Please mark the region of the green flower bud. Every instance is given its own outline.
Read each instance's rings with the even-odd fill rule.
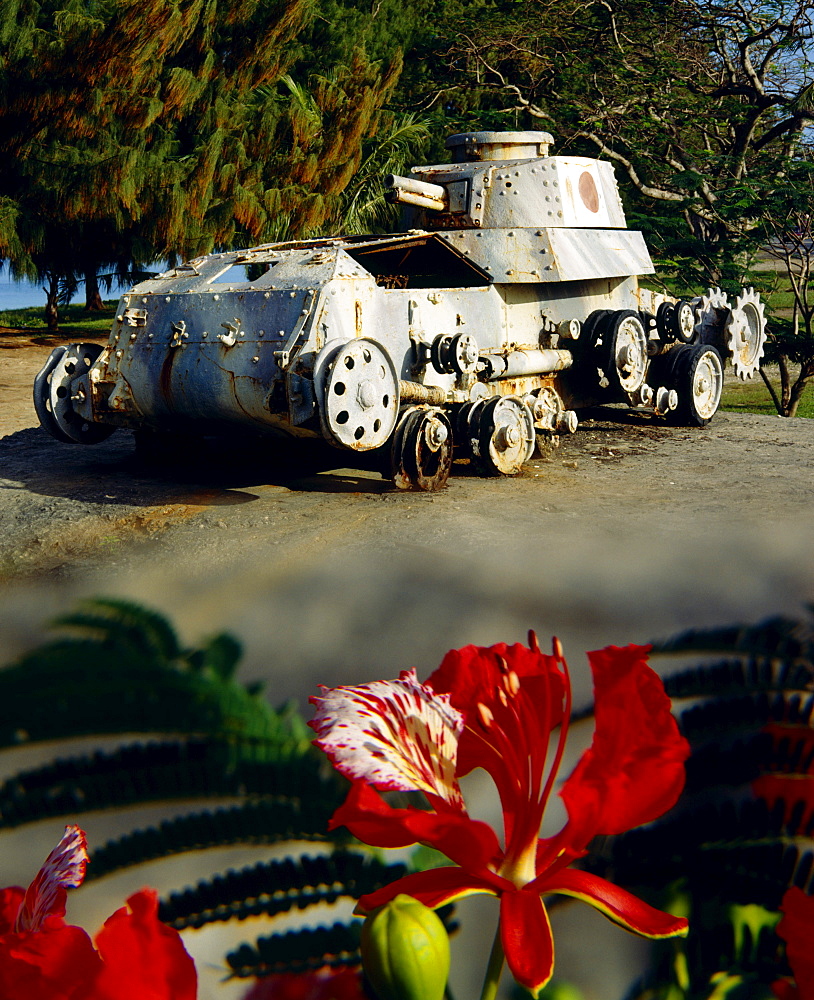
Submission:
[[[361,938],[361,952],[365,972],[380,1000],[442,1000],[450,968],[450,952],[448,935],[442,922],[436,913],[409,895],[400,894],[388,903],[369,914],[363,926]]]

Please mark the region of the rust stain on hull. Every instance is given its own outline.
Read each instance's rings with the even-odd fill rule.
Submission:
[[[159,379],[159,385],[162,397],[170,410],[174,409],[172,398],[172,370],[175,354],[173,349],[168,349],[161,368]]]

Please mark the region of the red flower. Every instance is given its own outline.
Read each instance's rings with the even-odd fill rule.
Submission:
[[[796,987],[783,980],[775,982],[772,988],[779,1000],[814,1000],[814,899],[795,886],[785,893],[781,907],[784,915],[777,928],[777,933],[786,943],[786,954],[794,976]]]
[[[783,756],[782,747],[792,744],[796,749],[794,763],[787,766],[787,770],[778,770],[774,764],[752,782],[752,789],[755,795],[765,801],[769,809],[773,811],[783,806],[783,822],[787,825],[793,824],[798,832],[807,829],[814,819],[814,732],[805,724],[788,721],[770,722],[761,731],[770,737],[774,752]]]
[[[311,971],[278,973],[259,979],[244,996],[242,1000],[367,1000],[362,984],[362,975],[358,967],[334,969],[327,967]]]
[[[96,938],[96,949],[84,929],[65,924],[66,889],[79,886],[83,881],[88,858],[84,833],[77,826],[68,826],[58,846],[53,850],[27,891],[17,887],[0,890],[0,997],[34,1000],[195,1000],[197,972],[177,933],[157,919],[158,900],[154,891],[145,889],[128,898],[129,913],[125,907],[110,916]]]
[[[553,973],[553,939],[542,897],[557,892],[581,898],[630,931],[654,938],[687,934],[687,921],[659,911],[601,878],[569,867],[596,834],[615,834],[658,818],[675,803],[682,789],[688,746],[680,735],[659,677],[646,664],[647,647],[610,647],[588,655],[595,682],[596,726],[593,742],[561,789],[569,820],[557,835],[540,839],[540,826],[564,752],[571,706],[568,669],[556,639],[552,656],[542,654],[532,633],[531,647],[498,645],[487,649],[471,646],[449,653],[425,686],[418,682],[414,672],[405,672],[395,681],[323,690],[312,725],[335,767],[354,781],[347,799],[332,818],[331,828],[344,825],[362,841],[380,847],[403,847],[418,841],[438,849],[457,865],[409,875],[359,901],[364,913],[405,892],[433,908],[477,892],[499,896],[502,946],[515,979],[536,995]],[[502,846],[493,828],[468,816],[457,779],[480,766],[497,783],[505,826]],[[423,790],[432,809],[391,808],[376,790]],[[551,734],[559,732],[549,761]]]

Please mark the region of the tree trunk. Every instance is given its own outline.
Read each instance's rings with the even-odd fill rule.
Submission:
[[[790,415],[788,411],[791,395],[791,382],[788,359],[786,355],[780,355],[778,360],[781,382],[781,405],[779,409],[780,415],[786,417]]]
[[[699,260],[703,265],[706,276],[711,285],[718,285],[723,277],[721,269],[713,258],[716,251],[727,233],[725,225],[719,222],[711,221],[689,208],[682,213],[694,238],[703,244],[708,249],[709,255],[708,259]]]
[[[90,311],[94,311],[98,312],[104,310],[104,304],[100,292],[96,269],[88,268],[85,272],[85,308]]]
[[[43,289],[47,296],[44,314],[45,321],[49,332],[58,332],[59,326],[58,299],[58,291],[59,281],[58,276],[52,274],[47,277],[48,283],[48,287]]]
[[[803,378],[799,378],[794,384],[791,389],[790,398],[787,415],[789,417],[796,417],[800,402],[808,381]]]
[[[761,365],[759,372],[771,397],[776,410],[779,415],[782,415],[782,405],[774,386],[773,386],[765,369]]]

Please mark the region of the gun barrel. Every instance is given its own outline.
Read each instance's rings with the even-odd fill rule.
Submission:
[[[446,187],[425,182],[415,179],[391,174],[385,177],[384,183],[387,190],[385,196],[386,200],[392,203],[400,203],[413,205],[437,211],[444,211],[448,209],[449,199]]]

